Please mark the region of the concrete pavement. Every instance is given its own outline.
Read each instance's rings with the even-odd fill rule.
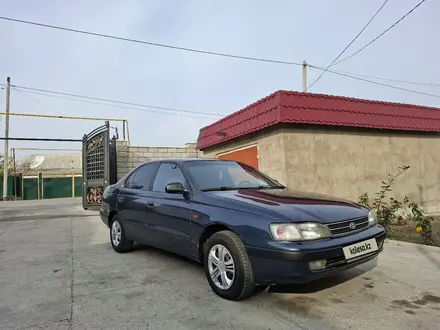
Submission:
[[[372,262],[321,282],[305,285],[274,288],[241,302],[232,302],[221,299],[212,292],[205,278],[202,266],[171,254],[147,247],[138,247],[130,254],[116,254],[109,243],[108,231],[94,211],[82,211],[79,198],[41,201],[0,202],[0,329],[208,329],[391,329],[437,329],[440,322],[440,249],[395,242],[386,243],[384,252],[380,256],[376,268]]]

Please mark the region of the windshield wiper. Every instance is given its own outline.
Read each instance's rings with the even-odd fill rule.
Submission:
[[[274,185],[276,186],[270,186],[266,188],[268,189],[285,189],[285,186],[281,185]]]
[[[233,190],[237,190],[240,188],[238,187],[230,187],[223,186],[219,187],[210,188],[200,189],[203,191],[222,191]]]
[[[262,185],[258,186],[244,187],[240,187],[240,189],[254,189],[258,190],[265,189],[284,189],[285,187],[281,185],[274,186],[266,185]]]

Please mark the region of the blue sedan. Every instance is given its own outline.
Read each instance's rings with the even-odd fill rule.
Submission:
[[[207,279],[214,292],[221,297],[230,300],[239,300],[247,298],[256,290],[264,289],[270,285],[300,283],[316,280],[364,263],[376,257],[382,250],[386,235],[384,230],[377,222],[374,212],[356,203],[323,195],[294,191],[255,169],[240,162],[212,159],[197,158],[193,159],[170,159],[153,161],[140,165],[117,183],[106,188],[100,213],[102,220],[110,229],[110,241],[115,252],[123,253],[131,251],[135,241],[147,244],[188,258],[203,263]]]

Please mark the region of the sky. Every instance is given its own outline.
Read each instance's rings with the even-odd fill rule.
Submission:
[[[217,114],[231,114],[279,89],[301,91],[301,66],[296,66],[256,62],[168,49],[33,26],[0,20],[0,83],[5,83],[8,76],[15,85],[150,105]],[[327,66],[357,34],[382,4],[384,0],[288,0],[266,1],[261,0],[221,1],[183,0],[128,0],[60,1],[0,0],[0,16],[190,48],[247,56],[295,62],[306,60],[310,65]],[[332,68],[336,70],[396,79],[440,84],[439,43],[435,41],[435,31],[440,31],[440,1],[428,0],[394,28],[359,54]],[[12,89],[10,112],[93,117],[128,119],[132,146],[179,146],[196,141],[200,129],[221,117],[199,118],[107,106],[20,92]],[[326,73],[310,92],[440,107],[440,99],[392,89]],[[10,137],[36,137],[81,139],[84,134],[101,125],[103,121],[80,121],[10,116]],[[350,55],[382,32],[417,4],[420,0],[389,0],[377,17],[341,58]],[[81,143],[10,141],[10,148],[58,148],[81,149]],[[397,86],[440,95],[440,87],[389,83]],[[308,69],[309,84],[319,75],[319,71]],[[5,89],[0,91],[1,112],[5,107]],[[4,137],[4,117],[0,122],[0,135]],[[19,156],[35,152],[21,150]],[[118,126],[121,135],[121,125],[114,121],[111,126]],[[0,141],[0,153],[4,142]]]

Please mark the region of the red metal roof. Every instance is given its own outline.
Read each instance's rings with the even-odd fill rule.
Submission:
[[[196,149],[203,149],[281,123],[290,123],[328,125],[382,129],[440,132],[440,108],[427,107],[423,106],[359,99],[338,96],[288,91],[278,91],[270,95],[200,130]],[[223,136],[217,133],[223,132]]]

